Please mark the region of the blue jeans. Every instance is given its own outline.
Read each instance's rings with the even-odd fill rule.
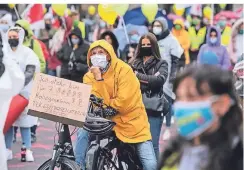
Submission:
[[[171,126],[171,118],[173,114],[172,108],[173,100],[172,98],[165,94],[165,98],[168,100],[169,108],[169,113],[165,114],[167,115],[163,117],[162,123],[164,119],[164,117],[166,117],[166,126],[169,127]]]
[[[27,149],[30,149],[31,147],[31,132],[30,128],[26,128],[20,127],[21,137],[22,137],[22,141]],[[14,130],[13,126],[10,128],[9,129],[5,135],[5,143],[7,148],[10,149],[11,149],[13,142],[13,138]]]
[[[81,166],[81,169],[85,169],[85,159],[87,150],[89,146],[89,136],[88,132],[81,128],[80,127],[77,133],[77,139],[75,148],[74,152],[75,156],[75,160],[77,164]]]
[[[153,145],[151,141],[147,141],[145,142],[144,142],[136,144],[137,150],[138,155],[143,166],[143,170],[156,170],[157,166],[157,162],[153,147]],[[77,141],[75,149],[75,155],[76,161],[81,167],[81,169],[84,169],[85,165],[85,158],[87,150],[88,147],[90,143],[89,140],[89,136],[88,132],[82,129],[79,129],[77,135]]]
[[[158,160],[159,152],[159,142],[161,130],[162,125],[163,121],[163,117],[161,116],[158,117],[148,116],[148,118],[150,125],[150,130],[152,137],[152,141],[156,157]]]

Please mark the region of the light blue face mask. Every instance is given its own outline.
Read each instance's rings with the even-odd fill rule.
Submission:
[[[176,122],[179,134],[189,140],[201,134],[212,125],[215,119],[215,115],[212,110],[211,107],[212,103],[216,101],[218,98],[218,96],[213,96],[208,99],[209,100],[198,102],[176,102],[173,107],[176,120]]]
[[[134,34],[130,37],[131,43],[139,43],[140,37],[139,35],[135,34]]]
[[[0,30],[4,31],[2,32],[7,32],[9,28],[10,27],[6,24],[0,24]]]
[[[101,28],[105,28],[106,27],[106,23],[104,21],[100,21],[99,25],[100,25]]]
[[[71,41],[73,45],[75,45],[79,43],[79,39],[77,38],[71,38]]]
[[[210,37],[210,41],[213,45],[214,44],[217,42],[217,37],[212,37],[211,39]]]

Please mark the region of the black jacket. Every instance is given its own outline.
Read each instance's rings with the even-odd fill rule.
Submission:
[[[87,54],[89,47],[89,45],[83,42],[82,36],[81,32],[79,28],[75,28],[71,33],[69,37],[71,41],[71,36],[74,35],[78,36],[80,40],[80,42],[77,49],[73,50],[73,46],[68,44],[68,43],[64,45],[61,49],[57,54],[58,59],[62,62],[61,69],[61,77],[64,78],[79,82],[82,82],[83,78],[83,76],[87,73],[88,69],[87,62]],[[71,69],[70,64],[72,64],[72,68]]]
[[[168,75],[168,65],[166,61],[159,59],[161,60],[154,58],[150,58],[144,65],[142,59],[136,59],[132,66],[135,71],[139,73],[137,73],[137,77],[139,80],[141,85],[141,89],[142,93],[146,92],[147,91],[151,91],[152,93],[153,94],[161,92],[161,91],[166,80]]]

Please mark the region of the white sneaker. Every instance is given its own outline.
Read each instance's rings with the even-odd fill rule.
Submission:
[[[26,152],[26,162],[34,162],[33,152],[31,150],[27,149]]]
[[[163,135],[163,140],[169,140],[171,135],[170,132],[170,130],[168,129],[166,129]]]
[[[6,156],[7,160],[12,160],[13,158],[13,154],[12,150],[6,149]]]

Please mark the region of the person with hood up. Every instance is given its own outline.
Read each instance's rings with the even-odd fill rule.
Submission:
[[[92,86],[92,94],[99,98],[103,99],[103,101],[108,107],[104,108],[105,117],[111,118],[116,124],[114,128],[115,133],[118,139],[125,143],[133,143],[136,147],[136,149],[144,170],[156,170],[156,165],[157,163],[151,139],[150,128],[140,89],[140,83],[130,66],[117,58],[112,46],[106,40],[98,40],[91,44],[88,52],[87,59],[90,70],[84,77],[83,82]],[[84,165],[84,152],[86,152],[89,142],[87,137],[89,134],[84,130],[78,135],[75,153],[76,161],[80,164],[81,161]],[[77,160],[79,154],[83,154],[82,160]],[[83,164],[81,168],[85,168]]]
[[[1,149],[0,156],[0,169],[3,170],[7,170],[7,161],[6,154],[4,151],[6,150],[6,146],[5,144],[3,131],[8,112],[12,98],[16,95],[19,94],[24,85],[25,78],[23,73],[18,65],[15,61],[10,58],[8,58],[6,54],[3,53],[3,47],[1,43],[0,44],[0,114],[0,151]]]
[[[12,27],[7,31],[8,39],[8,45],[5,50],[7,57],[13,60],[18,64],[25,76],[25,81],[24,86],[20,92],[19,95],[29,100],[30,95],[33,83],[34,75],[40,71],[40,63],[38,58],[36,54],[30,48],[26,47],[23,43],[25,35],[25,31],[19,27]],[[31,127],[37,124],[37,119],[39,118],[27,115],[28,109],[28,105],[13,125],[20,128],[20,130],[24,147],[26,148],[26,152],[22,154],[22,158],[28,162],[35,161],[31,150]],[[11,149],[13,141],[14,130],[13,126],[9,128],[5,135],[5,142],[7,149],[7,157],[9,161],[14,157]]]
[[[153,33],[155,34],[158,41],[159,48],[162,59],[167,61],[168,65],[168,76],[166,81],[163,87],[163,90],[165,94],[165,96],[168,101],[170,113],[169,112],[166,116],[166,126],[169,128],[171,125],[171,115],[172,117],[171,109],[172,111],[171,106],[173,102],[174,99],[175,101],[175,95],[172,90],[173,90],[173,86],[174,80],[175,79],[178,67],[179,59],[180,59],[182,54],[183,54],[183,50],[181,46],[177,40],[170,32],[168,28],[168,24],[166,19],[162,17],[159,17],[152,23],[153,27]],[[170,134],[169,129],[167,129],[164,134],[164,139],[167,140],[170,136]]]
[[[116,56],[120,58],[121,57],[121,53],[119,49],[119,44],[117,39],[114,33],[110,31],[106,31],[102,33],[100,37],[100,40],[103,39],[110,43],[112,45],[115,52]]]
[[[188,64],[190,64],[189,47],[190,49],[190,38],[189,34],[187,30],[185,30],[184,21],[181,19],[176,19],[173,24],[174,24],[173,28],[172,29],[172,34],[176,37],[179,42],[181,46],[184,50],[184,52],[180,59],[179,64],[179,68],[183,67]]]
[[[83,82],[83,77],[88,70],[87,61],[87,52],[89,48],[88,44],[84,43],[82,36],[81,30],[77,27],[70,33],[69,37],[71,44],[70,46],[69,43],[66,43],[57,54],[57,58],[61,61],[61,77],[70,80],[78,82]]]
[[[237,20],[234,24],[232,28],[232,32],[231,41],[229,47],[229,51],[231,58],[232,63],[234,63],[235,64],[237,60],[244,52],[244,22],[244,18],[240,18],[242,19]]]
[[[32,49],[38,57],[39,59],[41,68],[40,68],[42,73],[44,73],[45,72],[46,64],[45,58],[40,44],[37,40],[34,39],[34,34],[31,28],[31,27],[30,23],[26,20],[18,20],[15,24],[15,26],[18,26],[24,29],[25,33],[25,36],[23,44],[24,45]]]
[[[136,75],[140,82],[141,92],[144,100],[145,95],[152,96],[158,95],[157,100],[164,100],[163,95],[163,86],[168,76],[168,65],[166,61],[161,58],[157,40],[154,34],[150,33],[142,36],[137,47],[135,59],[132,65],[133,70],[134,70]],[[157,158],[158,158],[159,154],[159,140],[162,124],[162,118],[161,113],[163,110],[152,108],[147,107],[148,104],[151,105],[151,103],[145,103],[148,101],[143,100],[146,110],[148,118],[150,124],[150,128],[154,150]],[[165,101],[161,105],[163,109]]]
[[[222,45],[221,44],[221,35],[220,31],[217,27],[211,26],[208,28],[207,37],[207,43],[203,45],[200,49],[197,60],[199,64],[208,64],[217,65],[224,69],[228,69],[231,67],[230,58],[226,47]]]

